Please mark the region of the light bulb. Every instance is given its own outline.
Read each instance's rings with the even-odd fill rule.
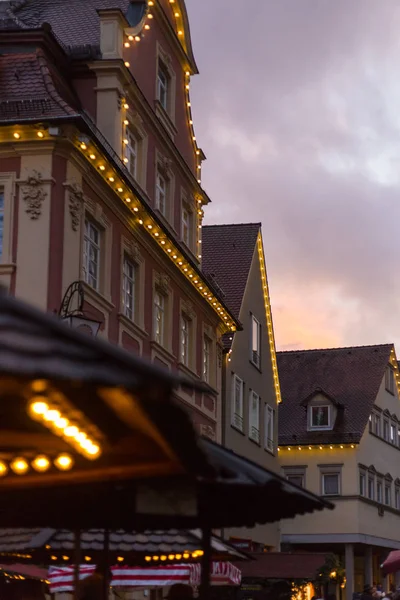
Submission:
[[[24,458],[16,458],[11,462],[10,466],[13,471],[17,474],[20,475],[24,474],[29,470],[29,466],[27,462]]]
[[[43,472],[47,471],[50,467],[50,460],[44,455],[38,455],[32,462],[32,466],[35,470],[39,472]]]
[[[66,471],[72,468],[73,464],[73,459],[70,455],[66,454],[60,454],[54,461],[55,466],[60,470],[65,471]]]

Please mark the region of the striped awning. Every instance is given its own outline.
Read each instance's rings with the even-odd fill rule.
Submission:
[[[111,584],[115,588],[124,587],[146,588],[155,587],[167,587],[177,583],[183,583],[195,586],[200,585],[201,575],[201,564],[182,564],[180,565],[168,565],[157,567],[124,567],[116,566],[112,568],[113,578]],[[211,585],[220,585],[239,586],[241,582],[241,571],[231,563],[227,562],[213,561],[211,567]],[[68,592],[73,591],[74,567],[49,567],[48,577],[51,593]],[[95,569],[95,565],[81,565],[80,570],[80,579],[83,579],[91,574]]]

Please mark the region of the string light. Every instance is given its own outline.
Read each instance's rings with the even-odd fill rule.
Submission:
[[[296,450],[300,451],[309,450],[319,450],[317,451],[343,449],[347,448],[354,449],[356,444],[325,444],[323,445],[311,445],[299,446],[295,448],[288,446],[281,446],[277,448],[279,452],[287,450],[290,451]]]

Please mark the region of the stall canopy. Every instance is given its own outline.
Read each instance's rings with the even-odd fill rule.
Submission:
[[[325,508],[333,508],[332,504],[289,483],[277,475],[207,440],[199,442],[189,419],[183,409],[170,400],[173,386],[204,388],[194,382],[183,381],[99,339],[94,339],[68,328],[57,319],[4,294],[0,294],[0,408],[2,417],[0,431],[0,527],[47,527],[81,530],[104,528],[109,530],[184,529],[247,526],[274,521]]]
[[[130,565],[143,565],[162,563],[198,563],[203,555],[201,534],[199,530],[186,531],[170,530],[168,531],[147,531],[140,533],[125,531],[110,532],[108,537],[107,554],[109,564]],[[15,561],[62,566],[75,563],[75,534],[68,530],[47,529],[0,529],[0,557],[2,561]],[[81,531],[80,544],[81,560],[87,563],[95,564],[102,561],[106,542],[104,529]],[[249,556],[213,534],[211,540],[211,552],[213,560],[220,561],[233,560],[238,561],[249,560]]]
[[[289,553],[285,552],[273,553],[255,553],[251,555],[254,560],[243,563],[237,565],[241,570],[243,578],[278,579],[299,579],[313,581],[317,579],[319,570],[324,566],[327,556],[322,553]]]
[[[381,566],[384,574],[385,575],[399,571],[400,571],[400,550],[396,550],[390,552],[388,556]]]
[[[187,564],[185,565],[169,565],[143,568],[137,567],[112,567],[113,576],[112,586],[118,588],[136,588],[167,587],[177,583],[182,583],[199,587],[201,578],[201,565]],[[241,582],[241,572],[239,568],[228,562],[214,561],[211,565],[211,585],[220,585],[238,586]],[[73,591],[74,571],[73,567],[50,567],[48,575],[51,593],[64,592],[69,592]],[[83,565],[80,569],[80,579],[90,575],[95,567]]]

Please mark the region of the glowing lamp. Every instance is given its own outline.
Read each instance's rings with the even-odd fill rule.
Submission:
[[[61,454],[55,459],[54,463],[56,467],[60,470],[65,471],[70,470],[72,467],[74,462],[72,457],[70,455],[66,454]]]
[[[20,139],[20,134],[18,132],[14,132],[13,137],[16,139]]]
[[[184,552],[183,555],[183,557],[186,561],[190,556],[190,554],[188,552]]]
[[[23,475],[24,474],[29,470],[29,466],[27,462],[24,458],[18,457],[13,460],[10,465],[11,469],[13,470],[15,474],[19,475]]]
[[[48,470],[50,468],[51,464],[49,459],[44,455],[39,455],[31,462],[32,466],[36,471],[40,472],[44,472]]]
[[[85,556],[85,561],[89,562],[90,560],[91,562],[91,557],[89,556]]]
[[[160,558],[161,561],[165,561],[167,560],[167,556],[165,555],[161,555]]]
[[[150,562],[151,560],[151,556],[145,556],[145,560],[146,562]]]
[[[0,477],[6,475],[8,471],[8,467],[6,463],[2,461],[0,461]]]
[[[36,398],[30,405],[30,410],[33,415],[35,415],[40,416],[45,414],[48,410],[48,404],[44,401],[45,399],[46,398],[40,399],[37,396]]]
[[[118,556],[117,559],[118,562],[122,562],[124,561],[124,557],[120,556]]]
[[[43,138],[44,137],[44,133],[41,131],[39,131],[38,130],[37,135],[39,138]]]

